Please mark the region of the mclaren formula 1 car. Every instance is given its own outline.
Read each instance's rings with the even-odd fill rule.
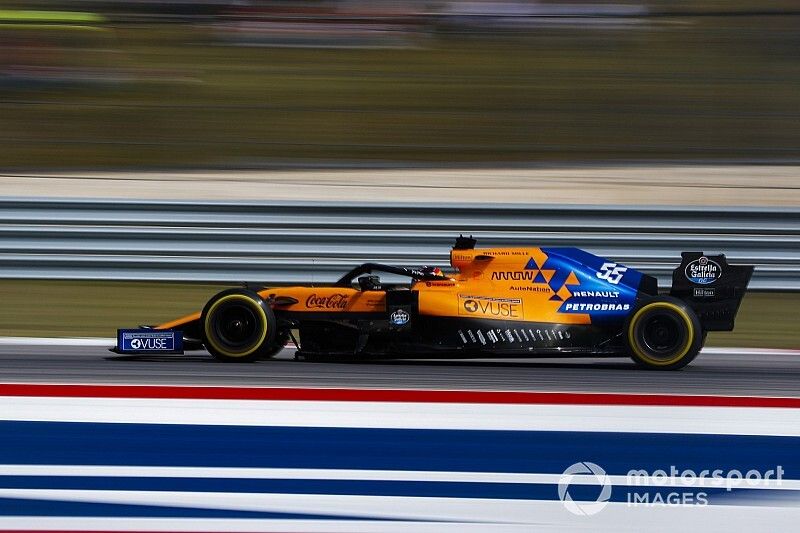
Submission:
[[[226,290],[212,297],[201,311],[157,326],[118,330],[118,354],[176,353],[205,347],[216,359],[228,362],[246,362],[275,356],[291,339],[298,346],[297,357],[313,360],[443,357],[630,356],[639,364],[650,369],[679,369],[695,359],[709,331],[730,331],[754,267],[728,264],[724,255],[684,252],[667,295],[659,291],[657,279],[621,264],[574,248],[508,248],[476,249],[474,238],[459,237],[450,253],[451,274],[432,268],[413,269],[372,263],[356,266],[331,285]],[[384,284],[379,274],[404,277],[407,283]]]

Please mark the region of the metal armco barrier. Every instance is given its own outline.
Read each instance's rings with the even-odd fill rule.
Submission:
[[[289,283],[296,282],[331,282],[351,265],[369,260],[399,265],[447,265],[449,250],[457,234],[473,234],[482,246],[576,246],[658,276],[664,286],[680,260],[680,251],[726,252],[730,261],[757,265],[751,288],[767,290],[800,290],[800,208],[699,208],[626,206],[524,205],[357,203],[312,203],[182,202],[1,199],[0,204],[0,278],[94,279]]]

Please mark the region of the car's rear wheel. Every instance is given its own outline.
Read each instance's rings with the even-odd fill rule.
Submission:
[[[275,316],[271,308],[257,293],[248,290],[230,289],[217,294],[209,300],[201,314],[201,322],[203,333],[203,342],[209,353],[217,359],[226,362],[249,362],[270,356],[275,344],[277,324]]]
[[[632,359],[642,366],[650,369],[671,370],[682,368],[691,362],[698,354],[703,342],[704,337],[699,320],[693,310],[682,301],[671,297],[654,297],[641,302],[634,308],[626,321],[625,328],[627,346]]]

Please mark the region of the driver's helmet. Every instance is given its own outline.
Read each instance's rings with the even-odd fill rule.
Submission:
[[[361,290],[364,291],[381,290],[381,284],[380,277],[376,275],[366,275],[358,278],[358,283]]]
[[[444,277],[444,274],[440,268],[432,266],[424,266],[420,269],[424,274],[431,275],[439,277]]]

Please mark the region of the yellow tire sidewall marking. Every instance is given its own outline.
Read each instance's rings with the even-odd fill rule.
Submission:
[[[629,345],[637,356],[649,364],[660,366],[666,366],[680,361],[688,352],[693,342],[696,333],[691,319],[687,313],[677,305],[667,302],[655,302],[646,305],[637,311],[631,320],[628,333]],[[641,351],[638,343],[635,339],[633,334],[636,328],[639,317],[645,312],[659,308],[672,310],[680,316],[686,325],[689,333],[685,344],[676,356],[668,360],[663,361],[650,358]]]
[[[209,309],[206,315],[207,319],[203,325],[206,338],[213,348],[222,354],[228,357],[245,357],[256,351],[263,343],[267,335],[269,328],[266,312],[258,303],[246,296],[238,294],[233,294],[221,298],[215,302]],[[263,321],[263,331],[259,339],[251,349],[241,352],[232,352],[222,348],[215,343],[209,327],[209,322],[208,318],[212,317],[215,310],[222,304],[232,300],[241,300],[251,308],[257,311]]]

